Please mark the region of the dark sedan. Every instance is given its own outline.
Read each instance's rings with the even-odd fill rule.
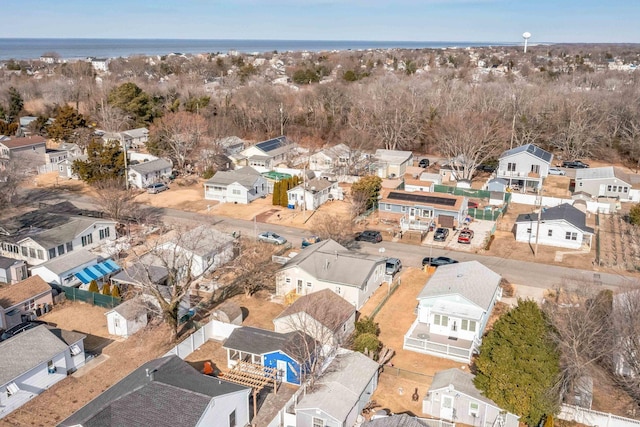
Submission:
[[[442,257],[431,258],[433,257],[427,257],[423,258],[422,263],[423,267],[428,265],[431,266],[437,267],[439,266],[453,264],[458,263],[458,261],[450,258],[441,256]]]
[[[449,234],[449,229],[440,227],[435,230],[433,239],[435,240],[433,241],[445,241],[447,238]]]

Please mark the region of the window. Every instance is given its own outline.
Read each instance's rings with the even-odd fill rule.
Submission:
[[[300,294],[302,293],[303,285],[303,281],[299,279],[297,282],[297,293]]]
[[[626,192],[624,193],[628,192],[628,187],[623,187],[623,192]]]
[[[312,422],[312,427],[324,427],[325,425],[325,423],[323,419],[315,417],[313,417]]]
[[[567,240],[571,240],[576,241],[577,239],[577,233],[575,232],[566,232],[565,239]]]
[[[548,232],[548,237],[552,237],[553,235],[553,230],[549,229]]]
[[[80,348],[77,344],[75,344],[70,347],[70,352],[72,356],[74,356],[78,355],[82,352]]]
[[[29,257],[32,258],[36,258],[36,252],[34,248],[29,248]],[[55,247],[54,249],[53,248],[55,254]],[[55,258],[55,255],[54,256]]]
[[[610,185],[607,186],[607,191],[610,191],[608,192],[612,191],[612,186]]]
[[[241,195],[241,191],[238,189],[233,189],[232,192],[233,195]]]
[[[532,229],[531,228],[527,228],[526,233],[529,234],[531,233]]]
[[[53,374],[56,373],[56,367],[53,361],[51,359],[47,364],[47,369],[49,374]]]
[[[461,330],[468,330],[468,320],[464,319],[462,320],[461,321]]]
[[[291,278],[290,277],[286,277],[285,279],[285,283],[288,284],[292,283],[291,282]]]
[[[66,242],[66,251],[69,252],[73,251],[73,244],[72,242],[68,242],[67,244]]]
[[[342,293],[341,287],[340,286],[336,286],[335,290],[336,294],[341,295]]]
[[[474,321],[470,321],[469,324],[469,331],[474,332],[476,331],[476,322]]]
[[[615,184],[612,188],[613,193],[614,192],[617,192],[617,187]]]
[[[109,236],[109,228],[107,228],[99,230],[99,239],[102,240]]]
[[[56,252],[55,248],[52,248],[48,250],[49,259],[52,259],[56,257]]]
[[[406,206],[401,206],[401,212],[406,212]]]
[[[474,417],[478,417],[479,413],[479,404],[476,402],[470,402],[469,405],[469,415],[473,416]]]
[[[11,396],[15,394],[19,391],[19,389],[15,382],[13,382],[7,385],[7,395],[10,396]]]
[[[508,163],[507,166],[507,171],[512,172],[516,171],[516,163]]]
[[[92,234],[89,234],[81,237],[82,246],[86,246],[93,243]]]
[[[312,282],[306,282],[306,286],[309,288],[312,287]]]
[[[23,246],[20,247],[22,255],[26,257],[28,256],[28,248]]]
[[[236,412],[234,409],[229,415],[229,427],[236,427]]]
[[[580,186],[578,187],[582,187],[583,186],[583,182],[581,180],[578,185]]]
[[[57,250],[59,255],[63,255],[65,252],[65,246],[63,245],[59,245],[57,248]]]
[[[435,325],[446,326],[444,327],[448,326],[448,316],[440,315],[436,314],[435,316],[434,314],[434,323]]]
[[[43,250],[39,249],[37,251],[37,258],[41,260],[44,260],[44,254]]]
[[[392,210],[392,205],[388,203],[385,206],[385,210],[389,211]]]
[[[531,173],[539,174],[539,172],[540,166],[538,165],[532,165],[531,168]]]

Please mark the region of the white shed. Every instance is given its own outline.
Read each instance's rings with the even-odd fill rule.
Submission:
[[[127,338],[128,336],[132,335],[147,325],[147,310],[144,302],[141,297],[136,297],[122,303],[113,309],[105,313],[107,320],[108,331],[110,334]]]

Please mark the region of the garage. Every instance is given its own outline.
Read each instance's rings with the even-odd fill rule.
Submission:
[[[439,215],[438,218],[438,224],[440,227],[453,228],[454,228],[455,220],[454,216],[446,215]]]

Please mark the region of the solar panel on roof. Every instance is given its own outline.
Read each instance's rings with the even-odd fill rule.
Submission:
[[[280,147],[280,146],[284,145],[284,137],[279,137],[256,144],[256,148],[257,147],[266,152],[268,152]]]
[[[447,198],[435,196],[430,196],[415,194],[392,192],[388,195],[388,199],[406,201],[421,203],[426,204],[434,204],[446,206],[455,206],[456,202],[456,199]]]

